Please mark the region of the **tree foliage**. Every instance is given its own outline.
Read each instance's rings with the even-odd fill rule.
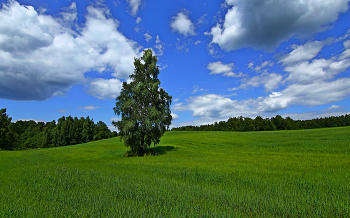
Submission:
[[[116,115],[121,115],[121,120],[117,122],[112,123],[118,128],[121,138],[126,146],[131,148],[131,151],[142,154],[145,149],[150,146],[152,142],[156,145],[160,142],[160,138],[164,133],[171,123],[172,118],[170,108],[171,101],[172,97],[161,88],[159,88],[160,82],[158,78],[159,70],[157,63],[157,57],[153,55],[151,50],[145,50],[143,56],[139,59],[135,59],[134,64],[135,68],[133,74],[129,76],[132,81],[128,84],[127,82],[123,82],[121,94],[116,99],[116,106],[113,108]]]
[[[24,121],[20,120],[14,123],[10,122],[12,118],[6,114],[6,109],[0,109],[0,150],[15,150],[39,148],[46,148],[64,146],[89,142],[89,141],[105,139],[117,136],[116,132],[111,133],[106,124],[100,121],[96,124],[88,117],[87,118],[81,117],[80,119],[71,117],[71,116],[59,118],[57,124],[55,120],[51,122],[46,122]]]
[[[276,117],[268,118],[264,119],[258,115],[254,120],[250,118],[237,117],[229,118],[228,121],[224,121],[216,122],[212,125],[190,126],[186,126],[174,128],[173,127],[172,131],[237,131],[241,132],[252,131],[262,131],[285,130],[314,129],[315,128],[338,127],[345,126],[350,126],[350,115],[344,115],[337,117],[330,117],[320,118],[309,120],[294,120],[289,117],[284,118],[278,114]]]

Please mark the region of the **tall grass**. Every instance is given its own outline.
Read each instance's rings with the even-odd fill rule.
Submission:
[[[109,139],[78,145],[48,149],[17,151],[0,151],[0,217],[350,217],[350,127],[295,131],[257,132],[244,133],[226,132],[167,132],[163,137],[158,150],[168,151],[164,155],[126,158],[122,156],[127,150],[118,138]]]

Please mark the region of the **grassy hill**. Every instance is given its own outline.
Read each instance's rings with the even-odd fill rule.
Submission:
[[[123,157],[127,149],[117,138],[108,139],[84,144],[48,149],[38,149],[19,151],[0,151],[0,217],[350,217],[350,127],[293,131],[257,132],[167,132],[163,137],[157,151],[161,155],[141,157]]]

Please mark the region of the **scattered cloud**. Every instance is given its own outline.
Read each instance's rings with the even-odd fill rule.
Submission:
[[[193,88],[192,94],[193,94],[199,91],[203,91],[205,89],[198,87],[200,86],[197,85],[193,86],[194,90]]]
[[[138,24],[141,22],[142,18],[141,17],[137,17],[136,22]]]
[[[165,43],[162,42],[162,40],[161,42],[159,37],[157,34],[156,41],[156,46],[155,44],[156,54],[158,56],[162,56],[164,52],[164,49]]]
[[[316,59],[310,62],[308,61],[301,62],[294,65],[290,65],[286,66],[284,70],[290,73],[286,81],[296,82],[300,84],[307,84],[314,83],[320,81],[332,79],[338,74],[345,71],[350,65],[350,60],[346,59],[339,61],[332,59]]]
[[[195,29],[194,25],[190,19],[188,17],[187,13],[183,12],[179,12],[176,16],[172,17],[172,21],[170,25],[173,31],[173,32],[177,32],[185,36],[191,35],[195,35]]]
[[[251,61],[248,65],[248,69],[249,68],[255,71],[260,71],[261,69],[267,67],[265,66],[270,66],[271,68],[274,64],[274,62],[270,61],[266,61],[264,62],[259,66],[254,67],[254,65]]]
[[[218,62],[211,62],[207,65],[207,69],[211,71],[210,74],[210,75],[223,74],[223,76],[230,77],[241,77],[245,75],[241,72],[237,74],[233,72],[232,71],[234,67],[234,63],[224,64],[220,61],[216,61]]]
[[[96,106],[86,106],[84,107],[78,107],[78,109],[90,110],[94,110],[100,108],[99,106],[94,107]]]
[[[190,122],[193,124],[200,125],[210,123],[221,120],[226,120],[230,117],[245,116],[243,117],[267,116],[271,116],[271,114],[276,114],[281,110],[297,105],[302,105],[312,107],[327,104],[345,99],[350,93],[350,78],[340,78],[340,79],[328,82],[324,81],[317,82],[313,84],[292,84],[285,89],[279,92],[273,92],[265,97],[259,97],[255,99],[239,100],[233,100],[224,96],[214,94],[210,94],[199,96],[190,97],[186,100],[188,104],[177,103],[172,107],[176,111],[192,111],[192,116],[198,119]],[[191,124],[181,123],[181,125],[189,125]],[[333,108],[338,109],[335,105]]]
[[[180,117],[176,114],[172,113],[171,114],[173,120],[178,120],[179,118]]]
[[[323,41],[312,41],[307,43],[303,45],[292,45],[293,51],[288,54],[277,57],[279,59],[279,63],[282,63],[283,65],[296,63],[304,61],[308,61],[314,58],[321,50],[325,45],[327,45],[331,44],[334,40],[333,38],[329,38]]]
[[[62,113],[67,113],[65,112],[69,109],[56,109],[56,111]]]
[[[144,34],[143,34],[145,38],[146,41],[148,42],[153,38],[150,34],[146,33]]]
[[[47,15],[41,15],[31,6],[23,6],[15,1],[11,1],[0,8],[0,33],[1,37],[0,46],[0,91],[0,98],[15,100],[23,100],[27,101],[36,100],[45,100],[55,95],[62,96],[75,84],[87,84],[88,82],[83,73],[93,70],[102,72],[106,69],[111,69],[114,79],[104,80],[106,84],[114,84],[115,89],[120,82],[119,79],[127,79],[129,75],[133,73],[133,65],[134,57],[141,57],[141,47],[135,42],[127,38],[117,30],[119,22],[111,18],[108,10],[103,8],[87,6],[86,21],[82,28],[79,28],[79,32],[75,32],[71,27],[72,19],[76,19],[76,7],[74,3],[62,14],[58,18]],[[99,93],[109,93],[110,89],[103,91],[102,88],[111,86],[97,86],[103,80],[93,80],[89,89],[94,90],[98,87]],[[114,94],[102,95],[98,96],[113,96],[118,95],[120,90],[113,89]],[[88,93],[96,94],[95,90]]]
[[[301,37],[309,36],[317,32],[321,32],[331,28],[331,24],[337,20],[339,13],[348,11],[348,0],[338,0],[330,1],[316,0],[294,1],[282,1],[278,0],[262,1],[226,0],[226,4],[230,6],[227,12],[223,23],[217,23],[207,34],[212,36],[212,43],[219,45],[222,50],[229,51],[236,50],[242,48],[251,47],[255,49],[261,49],[272,50],[277,47],[282,42],[294,36]]]
[[[329,110],[339,109],[342,107],[337,105],[333,105],[326,110]]]
[[[159,70],[163,70],[167,68],[168,66],[168,64],[162,65],[161,63],[159,66]]]
[[[199,25],[206,23],[206,20],[207,14],[202,15],[198,20],[197,23]]]
[[[193,44],[197,45],[201,43],[201,42],[202,41],[198,40]]]
[[[283,77],[282,75],[274,73],[268,74],[269,73],[264,73],[264,74],[252,77],[253,78],[247,78],[242,80],[242,84],[239,86],[235,88],[229,89],[229,91],[232,91],[240,89],[246,89],[250,86],[255,87],[259,87],[260,85],[264,85],[265,89],[265,91],[269,92],[272,91],[278,87]]]
[[[138,11],[140,6],[141,6],[142,2],[141,0],[127,0],[128,3],[130,8],[131,8],[131,13],[133,16],[137,16],[136,15]]]
[[[87,93],[100,99],[112,98],[114,99],[118,96],[119,96],[122,86],[122,82],[118,79],[114,78],[110,79],[106,79],[98,78],[97,79],[93,79],[90,83]]]
[[[182,40],[179,38],[177,38],[176,49],[180,51],[189,52],[189,46],[188,48],[189,42],[186,40]]]

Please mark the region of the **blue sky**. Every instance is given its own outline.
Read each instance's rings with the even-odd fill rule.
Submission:
[[[158,58],[161,86],[174,98],[171,107],[173,116],[172,126],[195,125],[207,124],[237,116],[256,117],[289,116],[294,119],[308,119],[349,114],[350,74],[350,16],[348,0],[305,0],[301,1],[255,0],[196,1],[192,0],[167,1],[153,0],[75,1],[64,0],[60,1],[37,0],[7,1],[1,0],[0,19],[0,108],[6,108],[13,121],[22,120],[53,121],[62,116],[87,117],[111,125],[111,121],[120,119],[113,113],[115,98],[120,94],[122,81],[128,81],[128,76],[133,73],[133,59],[141,56],[144,49],[152,49]]]

